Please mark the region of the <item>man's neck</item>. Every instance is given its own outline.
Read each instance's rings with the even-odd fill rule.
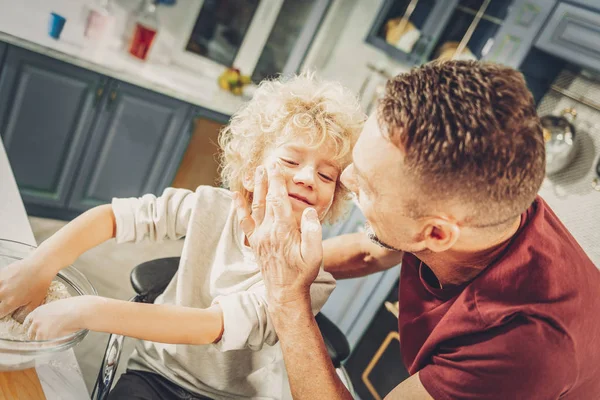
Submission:
[[[436,253],[430,252],[415,254],[418,258],[432,270],[439,282],[441,287],[453,286],[457,286],[470,281],[478,275],[491,263],[497,259],[504,250],[518,230],[520,225],[521,220],[519,216],[515,221],[508,229],[497,237],[489,240],[485,243],[473,246],[464,250],[451,250],[441,253]]]

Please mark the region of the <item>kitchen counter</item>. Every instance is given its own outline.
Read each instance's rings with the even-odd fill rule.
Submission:
[[[245,99],[222,90],[218,86],[215,77],[204,76],[200,73],[172,64],[167,65],[149,61],[143,62],[128,55],[125,51],[112,49],[108,45],[102,48],[86,43],[83,39],[70,35],[55,41],[47,35],[47,15],[39,15],[32,13],[25,15],[14,6],[8,6],[8,9],[2,8],[0,15],[0,41],[20,47],[138,86],[199,106],[230,116],[245,103]]]
[[[50,361],[38,364],[35,368],[45,396],[47,400],[81,400],[89,397],[81,371],[75,357],[73,348],[63,352],[57,353]],[[0,141],[0,238],[22,242],[31,245],[37,245],[27,218],[26,212],[17,187],[2,141]]]

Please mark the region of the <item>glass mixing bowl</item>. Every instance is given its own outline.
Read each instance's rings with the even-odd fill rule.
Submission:
[[[19,370],[34,367],[36,363],[50,360],[55,353],[67,350],[80,342],[87,334],[88,330],[81,330],[72,334],[57,339],[33,341],[20,341],[0,338],[0,371]],[[97,292],[85,276],[71,265],[60,271],[54,279],[64,284],[71,296],[86,295],[97,295]],[[9,240],[0,239],[0,269],[18,260],[26,257],[35,247]]]

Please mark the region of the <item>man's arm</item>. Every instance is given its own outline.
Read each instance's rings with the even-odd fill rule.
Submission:
[[[270,310],[275,328],[278,334],[289,378],[293,399],[352,399],[351,395],[337,375],[327,351],[317,324],[311,312],[309,299],[283,305],[276,305]],[[386,396],[386,400],[431,400],[432,398],[422,385],[418,373],[404,381],[394,389]]]
[[[422,383],[420,379],[419,372],[416,373],[402,382],[391,391],[385,398],[385,400],[433,400],[433,397],[427,392]]]
[[[338,279],[356,278],[389,269],[400,263],[404,253],[385,249],[369,240],[366,234],[360,232],[337,236],[323,241],[324,269]]]
[[[275,329],[278,334],[290,383],[293,399],[352,399],[351,395],[339,378],[336,373],[311,310],[310,299],[300,301],[279,306],[269,307]]]
[[[269,168],[267,197],[267,179],[261,167],[256,170],[252,215],[241,194],[235,193],[234,198],[238,219],[259,261],[267,292],[268,307],[279,339],[290,382],[292,394],[295,399],[352,399],[351,395],[337,376],[311,309],[310,286],[317,276],[323,256],[323,248],[321,227],[316,210],[308,208],[303,212],[300,232],[291,209],[284,181],[276,165]],[[413,382],[419,377],[410,379],[406,385],[401,387],[405,398],[428,399],[426,391]]]

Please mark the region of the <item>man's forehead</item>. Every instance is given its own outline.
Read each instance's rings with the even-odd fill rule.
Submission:
[[[365,163],[370,164],[374,162],[377,157],[389,150],[389,142],[381,133],[377,120],[373,114],[368,119],[364,126],[358,141],[354,149],[353,156],[355,164],[361,164]],[[362,169],[364,170],[367,166],[363,164]]]
[[[380,179],[385,177],[394,176],[394,179],[399,178],[403,162],[404,157],[401,150],[386,137],[380,131],[377,119],[372,115],[367,121],[364,127],[358,142],[354,149],[353,156],[353,161],[356,168],[365,180]]]

